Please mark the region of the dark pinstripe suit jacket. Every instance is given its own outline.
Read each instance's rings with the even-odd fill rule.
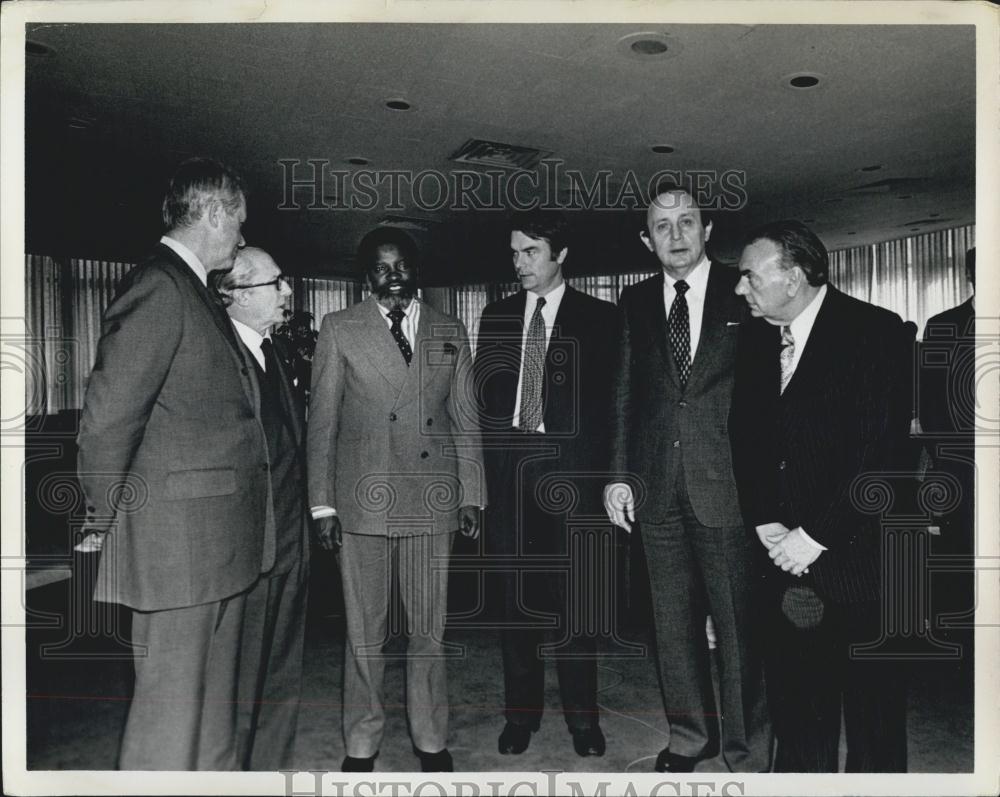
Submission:
[[[911,349],[900,318],[893,313],[849,297],[830,286],[794,374],[784,393],[780,394],[779,328],[757,318],[745,325],[740,338],[731,428],[738,485],[747,523],[754,526],[777,520],[792,528],[799,526],[828,549],[809,567],[815,587],[822,596],[842,603],[879,597],[882,533],[875,492],[859,490],[868,478],[894,470],[900,464],[908,437],[911,401],[907,376]]]

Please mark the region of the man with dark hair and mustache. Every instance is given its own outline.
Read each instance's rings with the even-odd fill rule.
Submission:
[[[389,599],[395,582],[405,607],[409,640],[406,677],[406,703],[410,735],[423,772],[453,770],[447,746],[448,702],[443,644],[447,594],[447,564],[455,530],[475,539],[479,533],[479,509],[484,503],[480,441],[472,398],[471,356],[465,326],[456,318],[442,314],[417,298],[417,249],[406,234],[394,228],[376,228],[360,242],[358,258],[373,294],[365,301],[324,317],[315,355],[307,439],[309,497],[322,548],[337,552],[343,586],[346,620],[343,731],[346,751],[342,771],[373,771],[385,724],[382,688]]]

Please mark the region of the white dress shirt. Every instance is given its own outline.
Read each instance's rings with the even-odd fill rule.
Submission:
[[[237,320],[230,318],[235,330],[251,354],[257,362],[263,372],[267,372],[266,363],[261,346],[262,342],[266,339],[270,340],[270,333],[262,336],[256,330]]]
[[[693,364],[700,338],[707,285],[710,267],[710,261],[704,254],[700,261],[684,280],[690,286],[684,297],[687,301],[690,329],[690,357]],[[664,302],[666,315],[668,319],[671,307],[677,294],[674,285],[678,281],[664,271]]]
[[[205,268],[198,257],[187,247],[178,241],[166,235],[160,238],[160,243],[164,244],[174,251],[177,255],[181,257],[184,261],[198,277],[202,284],[207,286],[207,273]]]
[[[531,321],[539,298],[537,294],[527,290],[523,322],[521,367],[516,392],[512,425],[519,428],[521,395],[523,382],[524,360],[523,354]],[[556,317],[566,289],[566,282],[561,282],[558,286],[544,296],[545,304],[542,308],[541,313],[544,323],[545,329],[546,351],[551,337]],[[536,430],[526,430],[545,432],[543,420]]]

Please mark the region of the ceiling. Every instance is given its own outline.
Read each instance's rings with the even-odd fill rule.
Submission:
[[[741,234],[764,220],[792,216],[809,222],[832,250],[974,222],[975,136],[975,32],[972,26],[688,25],[650,26],[631,24],[80,24],[28,26],[28,39],[48,50],[26,58],[26,220],[29,251],[92,257],[135,258],[158,233],[158,206],[166,176],[177,161],[192,154],[219,157],[244,174],[251,191],[246,239],[271,250],[288,273],[349,274],[356,245],[366,231],[387,220],[411,229],[425,251],[424,282],[439,284],[509,278],[505,191],[526,202],[533,195],[531,181],[513,171],[457,163],[449,159],[469,138],[539,149],[553,160],[537,170],[538,193],[566,209],[577,235],[568,263],[580,273],[641,270],[652,265],[636,234],[644,218],[628,204],[659,169],[701,174],[707,201],[720,201],[712,238],[715,256],[732,260]],[[569,170],[587,190],[602,169],[608,173],[606,208],[581,210],[585,198],[570,192]],[[287,193],[287,180],[310,177],[309,158],[343,174]],[[794,89],[788,80],[806,73],[820,80],[814,88]],[[655,52],[643,58],[629,46],[638,32]],[[461,197],[441,181],[481,183]],[[398,172],[399,196],[391,194],[389,172]],[[388,100],[406,100],[410,110],[390,110]],[[420,199],[408,188],[420,173]]]

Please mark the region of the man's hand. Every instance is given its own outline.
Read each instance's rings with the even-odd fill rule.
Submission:
[[[631,486],[623,482],[614,482],[605,486],[603,495],[604,507],[609,519],[613,524],[631,532],[632,525],[635,521],[634,510],[634,499]]]
[[[796,528],[785,535],[769,549],[769,555],[775,565],[795,576],[799,576],[808,570],[808,566],[823,552],[805,540],[800,529]]]
[[[462,535],[473,540],[478,539],[480,530],[480,510],[477,506],[467,505],[459,508],[458,513],[460,528]]]
[[[335,515],[329,515],[314,520],[317,540],[321,548],[328,551],[340,550],[342,542],[342,529],[339,517]]]
[[[776,522],[772,522],[756,526],[756,533],[761,543],[769,550],[789,533],[790,529],[782,523]]]

